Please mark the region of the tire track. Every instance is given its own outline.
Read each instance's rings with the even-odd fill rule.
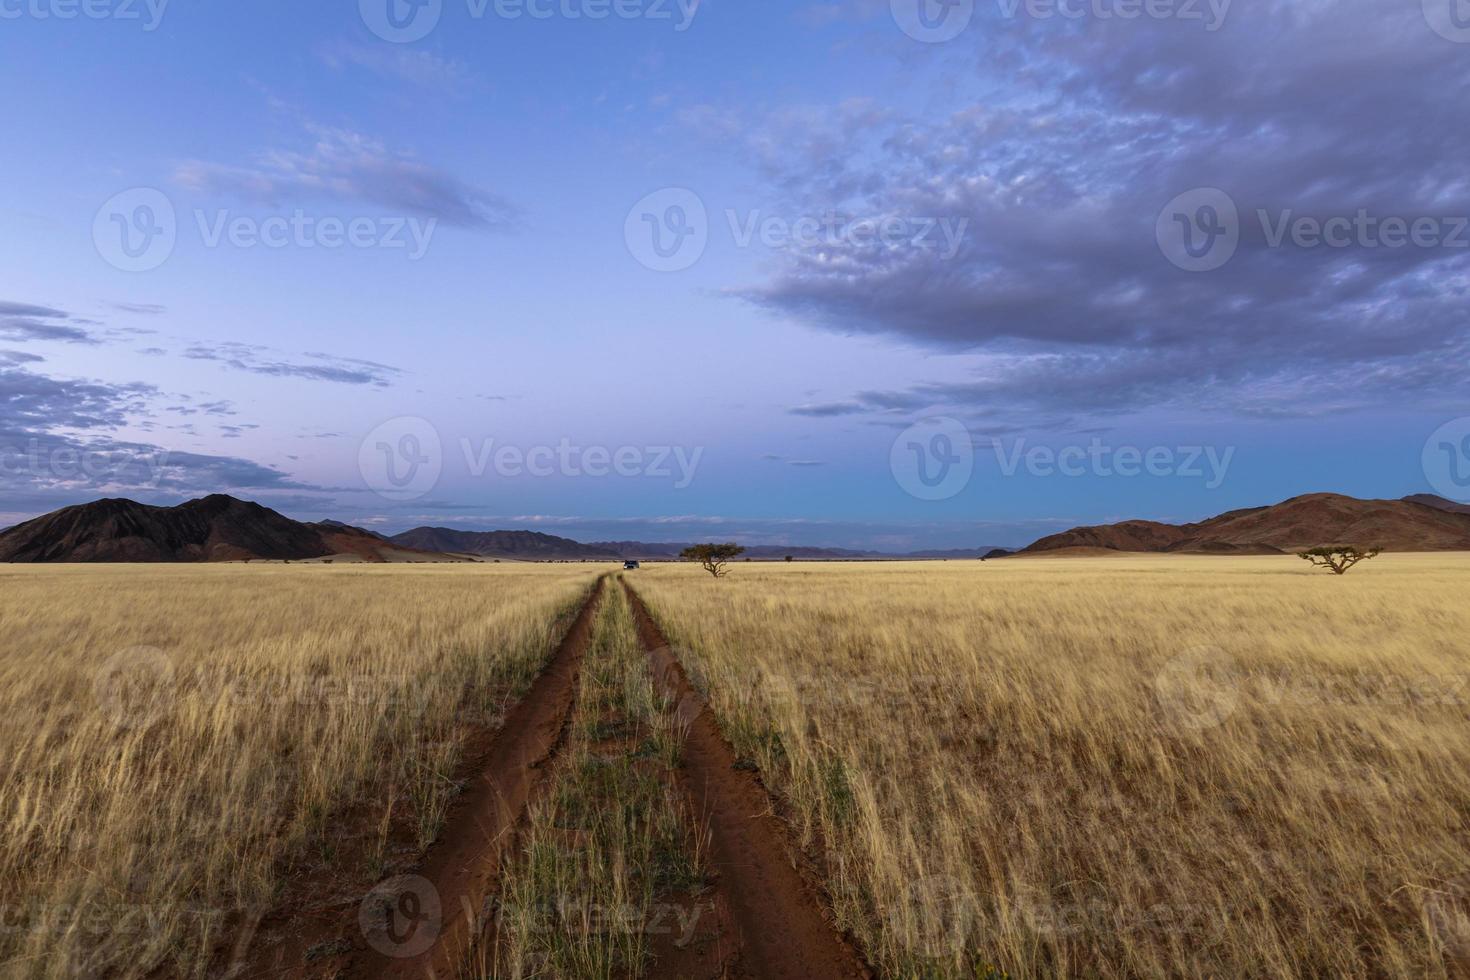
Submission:
[[[366,949],[357,941],[332,949],[327,962],[313,962],[313,954],[294,941],[267,958],[256,949],[230,976],[272,978],[330,976],[337,980],[447,980],[462,973],[467,954],[484,927],[484,905],[495,886],[502,861],[523,813],[564,741],[577,696],[579,673],[607,581],[601,576],[549,662],[511,712],[481,758],[479,771],[453,803],[439,837],[412,874],[383,881],[363,902],[354,902],[356,922],[349,931],[367,940]],[[325,933],[340,935],[347,930],[340,923]]]
[[[577,695],[579,672],[593,634],[593,625],[607,580],[600,579],[550,662],[525,697],[508,716],[479,776],[472,784],[424,861],[419,875],[435,886],[443,916],[442,931],[429,949],[413,957],[378,956],[352,977],[398,980],[454,977],[463,971],[465,957],[483,929],[485,901],[494,888],[502,860],[527,805],[565,739]]]
[[[677,705],[678,721],[688,732],[683,747],[683,766],[694,812],[704,815],[710,842],[710,860],[718,876],[719,898],[728,907],[738,933],[740,974],[762,980],[841,980],[872,977],[862,958],[830,920],[816,888],[805,879],[792,858],[796,851],[784,826],[774,814],[771,798],[754,774],[736,768],[736,756],[722,734],[713,713],[689,682],[681,664],[637,593],[624,581],[657,689]],[[652,980],[681,976],[672,965],[655,963],[649,975]]]

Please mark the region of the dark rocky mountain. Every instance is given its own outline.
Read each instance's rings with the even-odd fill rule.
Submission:
[[[214,495],[173,507],[155,507],[124,499],[106,499],[61,510],[24,523],[0,534],[0,562],[193,562],[239,560],[248,558],[295,559],[322,557],[331,554],[321,532],[260,505],[224,495]]]
[[[1101,526],[1081,527],[1041,539],[1020,554],[1126,552],[1221,554],[1281,554],[1334,544],[1376,546],[1391,551],[1470,550],[1470,514],[1458,513],[1411,500],[1362,500],[1337,494],[1321,493],[1297,497],[1272,506],[1233,511],[1199,523],[1178,525],[1139,520]]]
[[[428,560],[440,558],[394,547],[369,532],[337,522],[310,524],[294,521],[262,505],[219,494],[168,507],[151,506],[124,499],[107,499],[63,509],[0,532],[0,561],[25,563],[150,562],[209,562],[251,560],[304,560],[341,556],[363,561]]]

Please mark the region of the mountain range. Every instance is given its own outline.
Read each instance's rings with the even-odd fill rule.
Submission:
[[[207,562],[260,560],[338,560],[380,562],[470,561],[474,560],[559,561],[670,560],[688,545],[626,541],[583,543],[562,537],[524,530],[476,531],[422,527],[388,537],[338,521],[298,522],[258,504],[218,494],[170,507],[151,506],[124,499],[108,499],[65,508],[0,532],[0,562]],[[1321,492],[1297,497],[1275,505],[1232,511],[1199,523],[1173,524],[1144,520],[1075,528],[1040,540],[1016,553],[1022,556],[1056,556],[1126,552],[1237,555],[1288,553],[1331,544],[1354,544],[1394,551],[1470,550],[1470,507],[1424,493],[1399,500],[1366,500]],[[967,559],[1001,551],[988,546],[898,554],[795,546],[750,546],[744,556],[756,560]]]
[[[1350,544],[1393,551],[1470,550],[1470,508],[1426,493],[1399,500],[1363,500],[1338,494],[1320,493],[1296,497],[1275,505],[1232,511],[1202,522],[1176,525],[1136,519],[1108,525],[1080,527],[1041,539],[1018,553],[1023,555],[1128,552],[1179,553],[1230,555],[1293,553],[1319,546]]]

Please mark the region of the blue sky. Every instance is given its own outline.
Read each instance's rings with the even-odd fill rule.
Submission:
[[[1320,490],[1389,497],[1426,490],[1470,498],[1466,323],[1470,35],[1448,0],[1299,3],[1174,0],[896,0],[807,3],[719,0],[473,0],[193,3],[182,0],[0,0],[0,122],[8,136],[0,170],[0,525],[105,494],[166,503],[219,489],[307,518],[331,517],[396,530],[419,524],[533,528],[584,539],[724,539],[906,550],[1021,543],[1066,526],[1140,516],[1186,520]],[[387,29],[390,5],[412,41]]]

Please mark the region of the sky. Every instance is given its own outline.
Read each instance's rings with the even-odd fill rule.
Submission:
[[[1470,229],[1470,11],[1461,0],[261,0],[0,0],[0,526],[105,495],[168,504],[217,491],[257,500],[300,519],[333,518],[392,532],[420,525],[539,530],[584,540],[728,540],[900,551],[1021,544],[1066,527],[1140,517],[1183,522],[1320,490],[1383,498],[1425,491],[1470,502]]]

